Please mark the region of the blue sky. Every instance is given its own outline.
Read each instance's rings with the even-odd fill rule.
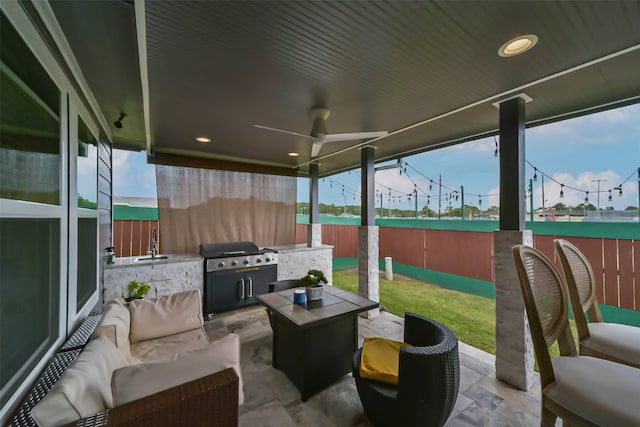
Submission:
[[[525,138],[526,160],[538,168],[538,179],[534,184],[533,200],[536,208],[542,205],[542,172],[547,175],[544,182],[546,207],[561,202],[571,207],[584,202],[587,190],[590,203],[597,205],[597,182],[592,181],[600,180],[600,208],[611,206],[617,209],[638,205],[638,179],[636,171],[640,164],[640,104],[630,106],[543,126],[527,129]],[[390,204],[392,208],[413,209],[414,200],[409,201],[405,195],[413,192],[414,182],[418,189],[418,204],[422,208],[430,195],[429,207],[437,209],[438,186],[434,183],[430,192],[428,176],[436,182],[441,174],[443,186],[454,189],[464,186],[465,204],[478,206],[478,195],[482,195],[482,207],[497,206],[499,189],[499,161],[494,155],[495,146],[493,138],[470,142],[404,158],[408,172],[400,174],[398,168],[376,172],[376,184],[382,192],[384,208],[389,207],[389,190],[398,197]],[[156,197],[154,165],[146,165],[146,154],[116,150],[114,154],[114,195],[119,196]],[[330,204],[359,204],[360,176],[356,170],[320,180],[320,202]],[[298,201],[308,201],[308,179],[298,179]],[[620,197],[617,190],[612,191],[612,202],[608,202],[608,190],[621,184],[631,175],[622,187],[624,196]],[[533,168],[527,165],[526,173],[527,183],[534,173]],[[547,177],[564,184],[564,198],[560,198],[560,185]],[[446,188],[442,188],[443,196],[451,192]],[[443,198],[442,209],[450,203]],[[460,201],[451,200],[453,206],[459,206]],[[571,190],[570,186],[583,191]]]

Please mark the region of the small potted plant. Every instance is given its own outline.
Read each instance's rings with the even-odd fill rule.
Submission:
[[[146,295],[147,295],[150,290],[150,285],[145,283],[140,283],[134,280],[133,280],[125,287],[125,291],[129,294],[126,298],[123,294],[122,296],[127,303],[135,299],[142,299]]]
[[[307,272],[307,275],[300,280],[300,284],[305,287],[307,299],[308,301],[312,301],[322,299],[323,289],[323,284],[327,284],[328,280],[322,271],[314,269],[312,269]]]

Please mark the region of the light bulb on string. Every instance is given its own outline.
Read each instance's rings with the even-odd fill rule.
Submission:
[[[619,197],[622,197],[623,195],[622,185],[621,185],[618,187],[619,191]]]
[[[431,180],[430,179],[429,190],[432,190],[432,185],[433,181]]]
[[[564,198],[564,194],[563,190],[564,184],[561,184],[560,197],[560,198]]]
[[[494,157],[498,157],[499,150],[498,145],[497,139],[496,139],[494,135],[495,148],[494,155]]]
[[[535,182],[537,182],[537,169],[538,168],[534,167],[534,171],[533,180]]]
[[[588,203],[589,203],[588,194],[589,196],[589,191],[586,191],[585,195],[585,199],[584,200],[585,204]]]
[[[609,194],[608,197],[608,201],[611,202],[612,200],[612,198],[611,189],[608,190]]]
[[[429,205],[430,201],[430,196],[427,196],[427,205]]]

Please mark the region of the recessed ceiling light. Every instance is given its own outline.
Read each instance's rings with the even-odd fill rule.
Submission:
[[[508,57],[517,55],[525,52],[535,46],[538,41],[538,36],[534,34],[528,34],[526,35],[522,35],[510,40],[501,46],[498,53],[501,57]]]
[[[288,155],[292,157],[298,157],[299,155],[299,153],[295,152],[289,152]]]
[[[204,143],[210,143],[211,141],[211,139],[206,137],[199,137],[195,138],[197,142]]]

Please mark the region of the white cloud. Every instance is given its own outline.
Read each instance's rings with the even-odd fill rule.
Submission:
[[[553,146],[560,144],[572,146],[577,145],[613,145],[621,141],[638,138],[640,134],[640,122],[637,118],[640,114],[640,105],[635,105],[616,109],[536,127],[527,130],[527,140],[533,141],[537,144]]]
[[[123,150],[113,150],[113,192],[114,196],[144,197],[156,197],[155,167],[146,163],[146,152],[137,153]]]
[[[457,152],[462,151],[466,153],[471,153],[475,152],[480,153],[493,153],[495,150],[495,141],[493,137],[489,138],[485,138],[460,144],[457,144],[440,150],[444,153],[446,150],[450,150],[453,152]]]

